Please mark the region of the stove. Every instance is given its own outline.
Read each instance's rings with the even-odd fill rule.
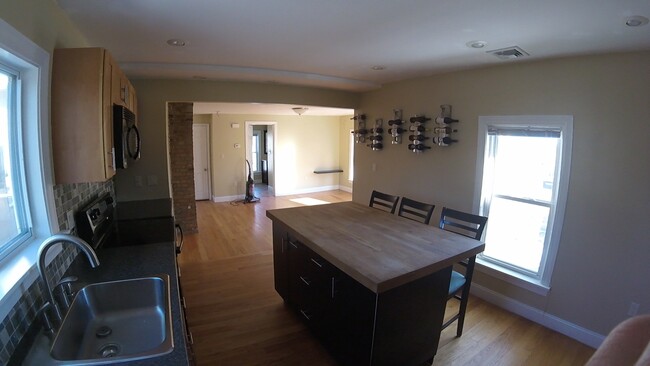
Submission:
[[[105,193],[81,208],[75,215],[75,222],[77,229],[77,235],[89,244],[95,249],[112,246],[116,243],[116,230],[114,212],[115,201],[110,193]]]

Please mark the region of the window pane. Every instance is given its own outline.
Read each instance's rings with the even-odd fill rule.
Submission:
[[[15,77],[0,70],[0,249],[24,231],[21,227],[20,217],[17,214],[17,205],[16,198],[12,165],[16,163],[16,157],[12,156],[12,143],[11,138],[12,132],[10,122],[15,111],[12,104],[15,99],[12,97],[12,93],[15,89]]]
[[[483,255],[537,273],[539,269],[540,263],[542,257],[547,224],[550,209],[547,207],[499,198],[493,198],[490,207],[488,224],[485,237],[486,247]]]
[[[558,138],[530,137],[504,136],[496,136],[496,148],[494,164],[494,179],[493,194],[499,194],[548,202],[552,200],[552,189],[554,180]]]

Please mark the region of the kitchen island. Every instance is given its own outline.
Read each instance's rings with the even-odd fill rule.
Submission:
[[[444,313],[452,267],[454,263],[483,251],[484,243],[413,221],[353,202],[272,210],[267,211],[267,215],[273,222],[274,286],[290,308],[294,309],[339,362],[346,365],[420,365],[433,358],[436,354]]]

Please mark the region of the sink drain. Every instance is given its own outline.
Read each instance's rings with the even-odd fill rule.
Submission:
[[[107,344],[100,347],[98,353],[102,358],[107,358],[114,357],[118,355],[120,351],[120,346],[116,344],[112,343],[108,344]]]
[[[110,327],[106,326],[102,326],[96,330],[96,336],[99,338],[103,338],[108,337],[111,333],[112,335],[112,330]]]

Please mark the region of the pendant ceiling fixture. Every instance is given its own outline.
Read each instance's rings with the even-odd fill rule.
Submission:
[[[303,107],[295,107],[291,109],[296,113],[296,114],[301,115],[305,113],[308,109],[309,108]]]

